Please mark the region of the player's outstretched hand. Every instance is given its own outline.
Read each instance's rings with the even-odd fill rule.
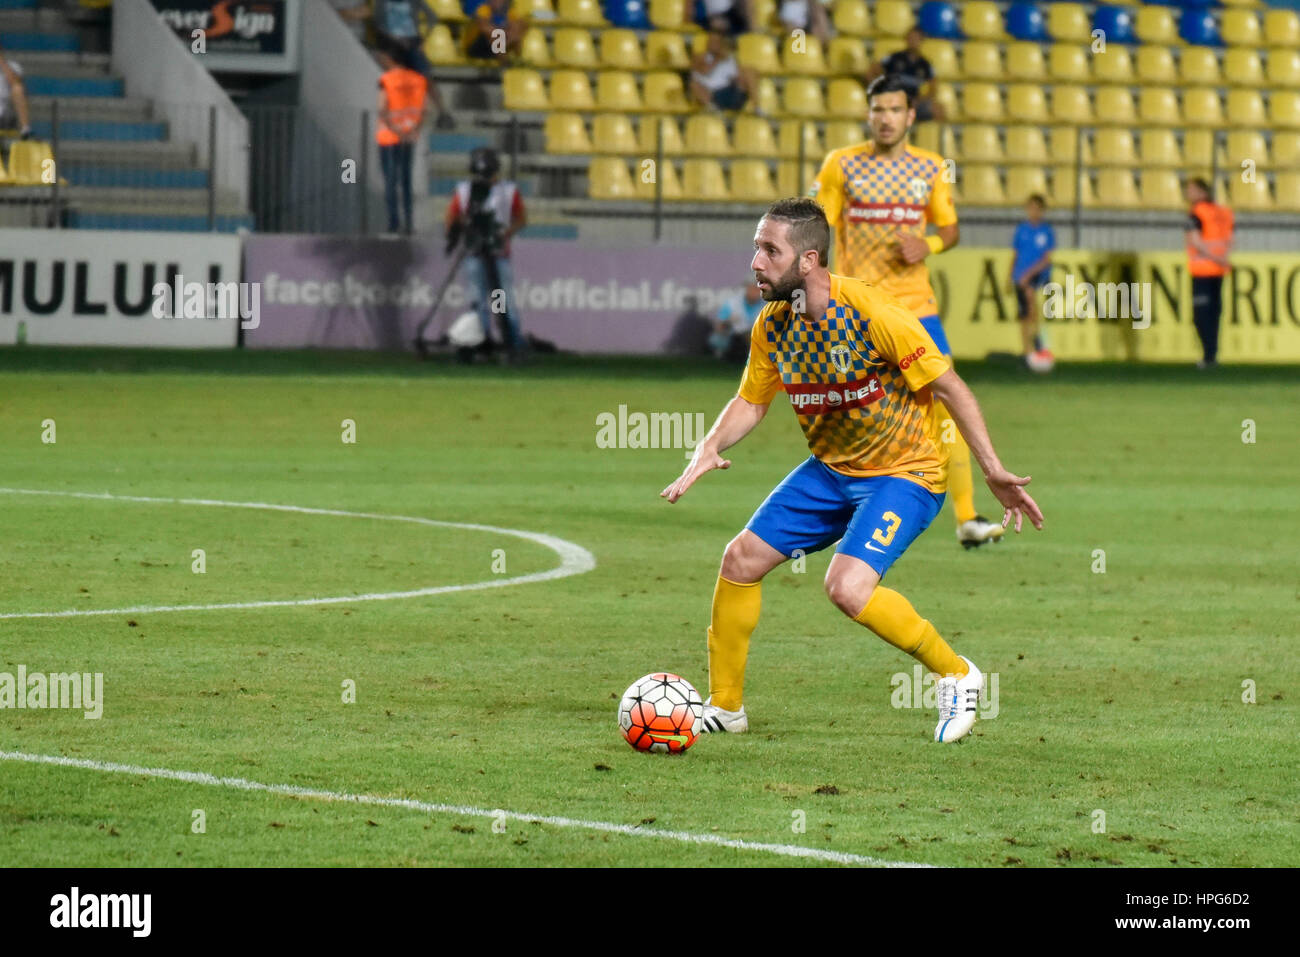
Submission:
[[[680,477],[660,493],[662,497],[666,498],[670,503],[674,503],[694,484],[697,479],[708,471],[715,469],[726,469],[730,467],[732,461],[724,459],[715,452],[706,452],[697,449],[697,452]]]
[[[1001,470],[986,477],[987,484],[1000,503],[1004,506],[1003,527],[1007,526],[1013,515],[1015,520],[1014,529],[1018,534],[1021,530],[1023,518],[1027,516],[1034,527],[1040,531],[1043,526],[1043,516],[1040,508],[1023,487],[1031,482],[1031,477],[1019,477],[1005,470]]]

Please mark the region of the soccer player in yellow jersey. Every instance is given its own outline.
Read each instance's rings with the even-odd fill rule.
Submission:
[[[829,153],[809,193],[822,205],[835,232],[835,272],[867,281],[895,295],[915,313],[942,353],[951,360],[951,351],[937,312],[936,298],[929,282],[925,259],[957,244],[959,237],[957,218],[941,156],[908,144],[908,133],[915,119],[913,87],[900,76],[882,76],[867,87],[872,140]],[[976,513],[969,450],[941,403],[935,403],[941,437],[950,449],[950,485],[959,542],[968,549],[1002,537],[1003,528]],[[927,222],[937,227],[937,233],[926,236]]]
[[[744,529],[726,546],[714,595],[708,638],[710,695],[705,708],[704,730],[742,732],[749,728],[741,697],[749,640],[759,618],[761,579],[801,549],[806,554],[839,542],[824,579],[828,597],[842,612],[938,674],[939,719],[934,739],[948,743],[968,734],[975,720],[984,676],[969,659],[959,656],[901,594],[878,584],[890,566],[930,523],[942,505],[947,479],[947,454],[931,404],[944,402],[984,471],[990,490],[1004,507],[1003,526],[1014,516],[1017,533],[1024,517],[1041,529],[1042,513],[1023,487],[1031,480],[1005,470],[994,451],[975,398],[914,315],[898,299],[862,281],[828,272],[830,228],[821,206],[809,198],[793,198],[773,203],[757,226],[751,265],[766,303],[752,328],[749,359],[736,397],[729,402],[683,472],[661,495],[674,503],[707,471],[731,467],[721,454],[758,425],[778,391],[786,392],[813,454],[767,497]]]

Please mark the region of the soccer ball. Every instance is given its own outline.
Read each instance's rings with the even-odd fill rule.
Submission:
[[[669,673],[652,673],[639,679],[628,688],[619,704],[618,723],[625,739],[635,750],[660,753],[680,753],[690,747],[701,733],[703,718],[703,702],[698,692],[689,682],[677,675]]]

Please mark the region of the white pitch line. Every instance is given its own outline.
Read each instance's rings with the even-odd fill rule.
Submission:
[[[510,819],[521,822],[538,822],[560,828],[571,828],[721,847],[836,863],[889,868],[930,867],[921,863],[885,860],[851,853],[793,845],[762,843],[722,837],[718,835],[656,829],[630,825],[462,806],[257,782],[241,778],[215,776],[207,773],[147,767],[58,756],[0,751],[0,760],[59,766],[116,774],[140,776],[305,799],[404,809],[430,814],[447,814],[470,817]]]
[[[597,567],[594,556],[585,548],[559,538],[541,533],[477,524],[440,521],[420,517],[263,503],[233,502],[204,499],[151,497],[65,491],[24,489],[0,487],[1,494],[40,495],[123,502],[255,509],[303,514],[405,522],[434,527],[488,532],[511,536],[539,544],[557,553],[561,559],[561,565],[547,571],[520,576],[456,585],[437,586],[405,591],[311,598],[164,606],[136,606],[112,609],[74,609],[51,612],[0,613],[0,619],[66,618],[91,616],[304,606],[425,597],[455,592],[480,590],[556,579],[585,573]]]

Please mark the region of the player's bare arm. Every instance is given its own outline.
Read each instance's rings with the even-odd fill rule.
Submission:
[[[725,469],[731,466],[730,460],[723,459],[720,453],[741,441],[765,416],[768,406],[752,403],[737,395],[726,406],[709,432],[696,448],[691,461],[678,479],[661,492],[661,496],[673,504],[705,473],[714,469]]]
[[[906,234],[899,240],[899,256],[906,264],[913,265],[922,261],[934,252],[927,241],[926,237],[912,234]],[[950,249],[958,243],[960,238],[959,224],[955,223],[937,228],[936,234],[942,242],[944,251]]]
[[[955,371],[950,369],[929,384],[934,398],[944,403],[985,475],[988,487],[1004,508],[1003,526],[1014,516],[1016,533],[1020,533],[1023,519],[1026,515],[1034,527],[1041,530],[1043,523],[1043,515],[1037,504],[1024,488],[1031,481],[1031,477],[1019,477],[1004,468],[994,449],[975,396]]]

